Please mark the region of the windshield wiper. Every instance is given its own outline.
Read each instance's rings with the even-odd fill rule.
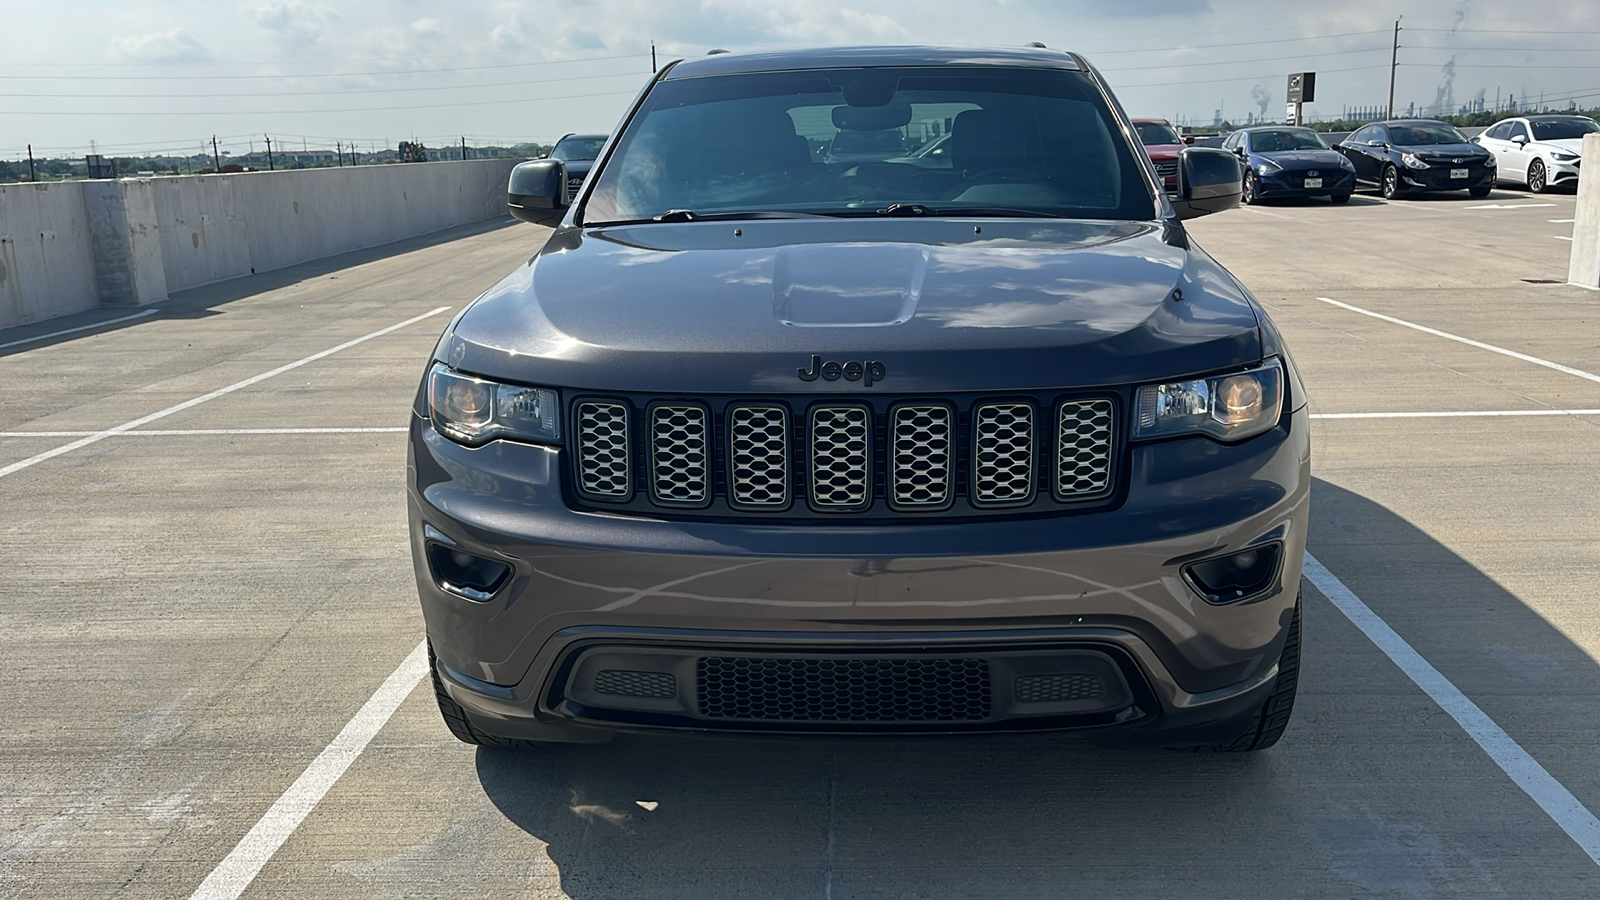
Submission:
[[[653,222],[676,222],[763,219],[824,218],[816,214],[777,210],[758,210],[711,213],[698,213],[689,209],[672,209],[651,218]]]

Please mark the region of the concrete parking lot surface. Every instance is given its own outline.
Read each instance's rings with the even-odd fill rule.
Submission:
[[[402,423],[426,355],[450,314],[536,249],[546,231],[497,222],[184,293],[137,319],[109,310],[0,332],[0,625],[8,726],[0,735],[0,897],[1197,897],[1600,897],[1600,613],[1590,588],[1600,557],[1600,500],[1592,488],[1600,414],[1600,294],[1540,282],[1564,277],[1574,198],[1496,190],[1490,197],[1258,206],[1195,221],[1193,233],[1270,307],[1312,391],[1316,476],[1301,693],[1294,721],[1279,747],[1252,757],[1109,751],[1063,735],[910,740],[645,740],[517,753],[467,748],[444,731],[415,653],[421,633],[405,536]]]

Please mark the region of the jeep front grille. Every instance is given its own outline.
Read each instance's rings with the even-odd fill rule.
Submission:
[[[1113,405],[1108,399],[1063,402],[1058,409],[1058,437],[1055,491],[1059,499],[1081,499],[1105,494],[1111,490],[1111,447],[1113,433]]]
[[[572,406],[571,450],[577,498],[621,510],[672,510],[681,515],[777,514],[812,519],[852,513],[994,515],[1044,512],[1068,503],[1089,507],[1117,493],[1120,424],[1118,400],[1111,396],[1065,399],[1027,393],[1014,399],[878,398],[831,402],[828,397],[770,401],[633,396],[577,399]]]
[[[1034,488],[1034,408],[1028,403],[996,403],[978,407],[974,421],[975,457],[973,499],[977,504],[996,505],[1025,503],[1032,499]]]
[[[779,406],[738,406],[729,415],[730,494],[735,504],[746,507],[777,509],[787,507],[789,500],[789,465],[788,418],[786,408]]]
[[[823,406],[811,410],[811,501],[816,507],[831,509],[851,509],[864,507],[871,500],[869,410],[854,406]]]
[[[908,509],[927,508],[932,509],[944,507],[950,501],[952,474],[951,411],[946,406],[930,405],[898,406],[893,412],[891,440],[892,472],[890,495],[894,506]]]
[[[605,401],[587,401],[577,404],[579,484],[583,493],[604,498],[626,498],[631,492],[631,461],[627,406],[621,403]]]
[[[664,504],[698,505],[709,499],[709,465],[707,419],[705,408],[695,405],[664,405],[651,407],[651,458],[653,499]]]

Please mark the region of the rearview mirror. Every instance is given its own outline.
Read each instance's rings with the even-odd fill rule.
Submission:
[[[511,215],[521,221],[552,227],[560,223],[570,202],[564,162],[560,160],[540,159],[517,164],[512,170],[508,183],[508,208]]]
[[[1221,149],[1189,147],[1181,152],[1179,161],[1177,194],[1170,199],[1179,219],[1187,219],[1235,208],[1239,205],[1242,189],[1242,173],[1238,159],[1232,154]]]

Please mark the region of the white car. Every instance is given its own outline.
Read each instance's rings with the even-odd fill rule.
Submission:
[[[1491,152],[1496,158],[1499,182],[1524,183],[1531,192],[1540,193],[1553,186],[1577,187],[1582,140],[1585,134],[1600,133],[1600,123],[1587,117],[1571,115],[1534,115],[1502,120],[1472,140]]]

